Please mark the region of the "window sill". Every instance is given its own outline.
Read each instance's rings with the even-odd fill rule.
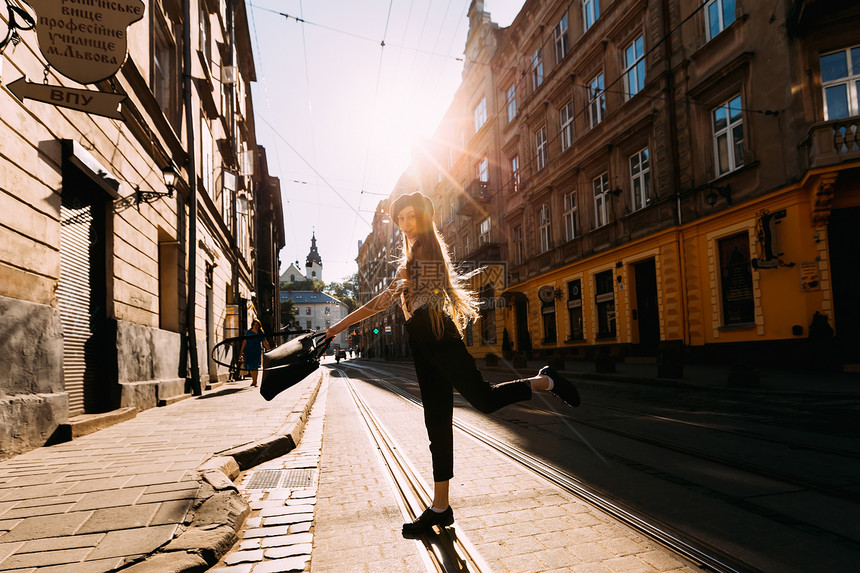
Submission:
[[[601,341],[614,340],[618,339],[616,334],[608,335],[610,334],[606,334],[600,335],[600,334],[595,337],[595,341]]]
[[[744,323],[740,323],[731,325],[725,325],[718,327],[718,331],[722,332],[727,331],[742,330],[755,328],[756,324],[753,322],[748,322]]]
[[[565,345],[566,344],[573,344],[582,343],[586,342],[585,338],[581,338],[583,339],[568,339],[564,340]]]

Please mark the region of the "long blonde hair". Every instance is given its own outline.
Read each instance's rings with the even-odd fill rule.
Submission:
[[[400,269],[405,269],[413,285],[412,297],[418,302],[427,304],[430,316],[433,335],[440,340],[444,333],[444,315],[450,317],[461,335],[469,321],[478,317],[478,301],[475,293],[467,288],[466,283],[468,276],[460,273],[452,263],[447,245],[431,218],[424,211],[418,214],[419,231],[415,243],[420,246],[417,260],[415,245],[409,243],[404,233]],[[429,277],[422,276],[421,267],[422,263],[429,264],[435,276]]]

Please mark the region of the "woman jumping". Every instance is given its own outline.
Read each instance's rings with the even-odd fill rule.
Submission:
[[[399,299],[404,315],[424,410],[424,419],[430,443],[434,483],[433,504],[414,521],[403,525],[403,535],[412,536],[426,532],[434,525],[447,526],[455,522],[449,502],[449,481],[453,476],[453,388],[482,413],[491,413],[506,405],[530,399],[533,390],[549,390],[571,406],[578,406],[580,399],[574,386],[551,367],[545,365],[535,377],[491,385],[485,381],[464,344],[461,333],[468,321],[478,316],[476,296],[462,285],[463,280],[452,265],[447,247],[433,221],[433,205],[430,199],[419,192],[401,196],[391,205],[391,216],[400,228],[403,238],[403,255],[395,280],[381,293],[328,329],[325,337],[332,338],[349,327],[384,310]]]

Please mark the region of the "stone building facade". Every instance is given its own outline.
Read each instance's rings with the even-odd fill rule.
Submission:
[[[128,54],[120,69],[107,79],[83,87],[48,66],[34,31],[16,30],[20,42],[4,46],[0,60],[0,80],[5,87],[24,75],[58,87],[126,96],[115,119],[17,97],[7,89],[0,91],[0,353],[8,364],[0,378],[0,458],[44,444],[81,416],[149,407],[200,391],[202,386],[227,378],[227,371],[210,360],[210,349],[221,339],[239,332],[254,314],[255,270],[255,193],[260,182],[250,86],[255,77],[244,2],[233,0],[191,0],[189,16],[179,0],[142,1],[143,17],[127,28]],[[171,188],[162,173],[172,170],[179,174]],[[17,2],[38,18],[25,2]]]
[[[780,1],[767,4],[736,0],[601,1],[528,0],[509,28],[498,28],[479,0],[472,1],[462,83],[424,156],[410,167],[418,188],[436,200],[437,223],[462,264],[505,268],[475,284],[486,303],[481,319],[473,327],[473,353],[501,352],[506,335],[514,352],[584,358],[601,354],[656,356],[675,347],[703,357],[755,361],[789,358],[809,366],[837,362],[850,369],[860,362],[860,306],[856,294],[858,234],[849,231],[860,215],[857,70],[860,65],[859,7],[851,2]]]

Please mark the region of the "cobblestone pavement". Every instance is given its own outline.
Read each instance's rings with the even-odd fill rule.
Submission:
[[[248,382],[225,386],[211,394],[140,413],[136,418],[64,444],[41,448],[3,461],[0,470],[0,571],[55,573],[97,573],[111,570],[156,550],[174,536],[195,500],[200,482],[196,468],[218,452],[275,434],[309,387],[318,383],[320,378],[314,375],[267,403],[254,390],[246,389]]]
[[[240,540],[209,573],[267,573],[301,571],[308,570],[312,552],[314,511],[317,500],[320,456],[329,382],[325,380],[316,398],[301,441],[296,449],[288,454],[262,464],[244,473],[238,484],[239,491],[247,498],[252,511],[240,534]]]

